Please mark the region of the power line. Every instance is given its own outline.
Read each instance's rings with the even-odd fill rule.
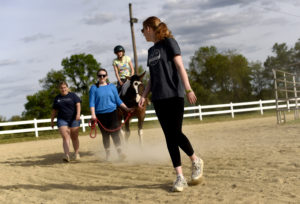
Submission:
[[[268,11],[276,13],[279,13],[291,16],[295,17],[300,18],[300,16],[298,15],[293,14],[283,11],[277,11],[264,7],[256,5],[252,5],[254,6],[265,10]]]

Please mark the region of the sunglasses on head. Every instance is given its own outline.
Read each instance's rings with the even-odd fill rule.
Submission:
[[[97,76],[100,78],[105,78],[107,75],[98,74]]]

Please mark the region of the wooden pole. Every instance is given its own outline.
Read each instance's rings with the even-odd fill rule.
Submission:
[[[138,22],[138,19],[137,18],[133,18],[132,15],[132,6],[130,2],[129,4],[129,10],[130,22],[131,32],[132,38],[132,42],[134,54],[135,73],[138,74],[138,62],[136,48],[135,37],[134,30],[134,26],[133,24]]]

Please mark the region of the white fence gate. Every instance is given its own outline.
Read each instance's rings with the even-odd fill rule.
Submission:
[[[277,123],[279,124],[283,122],[286,122],[286,118],[285,113],[287,111],[294,110],[294,119],[298,119],[299,117],[299,113],[298,96],[300,93],[300,82],[297,80],[298,78],[296,74],[286,72],[281,70],[273,69],[274,81],[274,86],[276,105],[277,119]],[[280,104],[284,104],[283,109],[282,106],[280,108]],[[293,105],[295,106],[290,106],[291,103],[295,104]]]

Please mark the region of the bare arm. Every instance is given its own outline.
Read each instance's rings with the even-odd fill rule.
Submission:
[[[131,112],[135,109],[132,108],[129,108],[123,103],[119,106],[127,112]]]
[[[175,59],[173,59],[177,69],[181,78],[186,91],[186,93],[189,103],[194,104],[196,103],[197,99],[197,98],[194,93],[192,89],[191,88],[188,77],[187,73],[184,67],[181,55],[178,55],[173,58]]]
[[[53,109],[52,108],[51,119],[51,127],[54,128],[54,119],[57,113],[57,110]]]
[[[92,120],[96,120],[97,119],[96,116],[95,111],[95,107],[90,107],[91,114],[91,118]]]
[[[143,107],[145,102],[145,97],[146,99],[151,89],[151,81],[149,80],[143,93],[140,100],[139,101],[139,105],[138,103],[139,107],[143,108],[141,107]]]
[[[148,95],[150,91],[151,87],[151,83],[150,78],[149,80],[144,91],[142,95],[142,97],[146,98]]]
[[[81,106],[81,104],[80,103],[76,103],[76,109],[77,113],[76,116],[76,120],[80,120]]]
[[[129,64],[131,71],[131,76],[133,76],[135,74],[132,62],[130,60]]]
[[[121,86],[123,84],[119,76],[118,69],[118,67],[114,65],[113,65],[115,73],[115,75],[117,79]]]

